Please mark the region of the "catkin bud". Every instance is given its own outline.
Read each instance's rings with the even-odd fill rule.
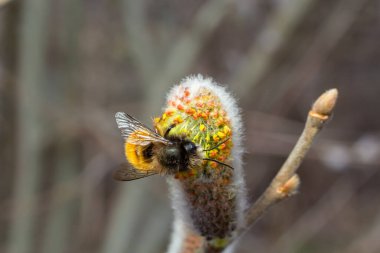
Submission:
[[[331,113],[336,103],[338,95],[338,90],[336,89],[331,89],[324,92],[314,103],[311,112],[315,114],[319,115],[322,117],[326,116],[328,117]]]
[[[185,241],[186,234],[184,230],[190,231],[203,238],[213,247],[222,249],[227,245],[236,228],[243,226],[243,211],[246,207],[245,188],[242,166],[242,153],[241,140],[242,126],[240,113],[235,100],[224,88],[216,84],[209,78],[204,78],[200,75],[185,78],[180,84],[172,88],[167,97],[167,104],[161,117],[155,120],[155,127],[162,136],[171,125],[169,136],[180,136],[191,141],[196,144],[203,160],[193,161],[189,170],[177,172],[173,177],[168,177],[175,216],[175,222],[171,245],[168,253],[178,253],[183,246],[177,236],[183,236],[182,241]]]

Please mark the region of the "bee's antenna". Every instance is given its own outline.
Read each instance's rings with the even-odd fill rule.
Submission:
[[[223,141],[219,143],[213,147],[209,149],[205,149],[202,151],[210,151],[218,147],[229,140],[231,138],[229,137]]]
[[[202,158],[203,160],[212,161],[227,167],[231,168],[233,170],[235,169],[231,166],[227,164],[217,160],[209,158]]]
[[[176,124],[172,123],[166,130],[164,134],[164,138],[166,138],[167,140],[169,132],[175,127],[179,124]],[[183,120],[185,121],[188,117],[187,117]]]
[[[171,130],[172,129],[177,125],[175,124],[171,124],[167,129],[164,134],[164,138],[167,139],[168,135]]]

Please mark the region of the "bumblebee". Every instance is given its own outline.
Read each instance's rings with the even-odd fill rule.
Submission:
[[[117,124],[125,140],[125,155],[128,161],[133,167],[129,166],[123,166],[113,174],[113,179],[121,181],[129,181],[157,174],[173,175],[178,172],[186,171],[192,167],[201,166],[203,160],[213,161],[233,169],[231,166],[214,159],[204,157],[203,153],[216,148],[228,140],[223,141],[213,148],[205,150],[200,147],[193,142],[180,136],[169,136],[169,131],[177,125],[172,125],[166,130],[163,136],[152,130],[136,119],[129,115],[118,111],[115,116]]]

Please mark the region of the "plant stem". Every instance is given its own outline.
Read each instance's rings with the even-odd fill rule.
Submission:
[[[317,134],[322,128],[324,124],[329,118],[335,105],[338,95],[338,91],[335,89],[331,89],[322,94],[316,101],[310,111],[303,131],[295,146],[285,162],[266,190],[252,206],[246,211],[246,226],[237,230],[237,236],[239,236],[248,230],[272,205],[292,195],[297,191],[300,181],[296,172],[311,146],[314,139]]]

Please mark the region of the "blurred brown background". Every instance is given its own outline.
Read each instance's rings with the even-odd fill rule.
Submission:
[[[340,96],[334,117],[321,133],[300,169],[302,184],[298,195],[272,208],[239,243],[237,253],[260,252],[276,253],[280,252],[315,253],[319,252],[370,253],[380,252],[380,99],[380,0],[235,0],[181,1],[169,0],[59,1],[37,0],[0,0],[0,252],[18,253],[41,252],[160,253],[166,250],[171,229],[172,215],[165,180],[158,176],[127,183],[114,182],[110,174],[124,160],[122,141],[114,119],[115,111],[125,111],[149,124],[152,117],[159,114],[169,88],[187,75],[198,73],[213,77],[218,83],[226,84],[239,100],[246,128],[245,168],[250,200],[254,200],[263,191],[290,151],[302,129],[309,107],[314,99],[326,89],[337,86]]]

